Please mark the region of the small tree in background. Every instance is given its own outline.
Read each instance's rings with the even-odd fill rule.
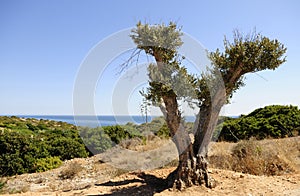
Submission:
[[[178,53],[178,49],[183,43],[181,39],[182,34],[180,29],[173,23],[157,25],[142,24],[139,22],[130,35],[139,50],[137,52],[143,51],[154,58],[155,62],[150,64],[148,68],[149,86],[145,95],[146,99],[151,101],[154,105],[159,106],[164,116],[172,138],[177,148],[179,155],[179,164],[176,170],[168,176],[169,185],[181,190],[186,187],[204,184],[208,187],[213,187],[214,183],[213,179],[209,178],[207,170],[207,163],[205,159],[208,145],[211,140],[218,118],[221,109],[225,103],[229,101],[233,93],[243,85],[243,77],[246,73],[250,73],[268,69],[273,70],[286,61],[284,56],[286,49],[281,43],[276,40],[272,40],[259,34],[254,33],[245,37],[237,31],[234,34],[233,42],[228,41],[225,37],[224,43],[225,49],[223,53],[218,49],[214,52],[208,54],[212,64],[206,73],[202,73],[197,76],[189,74],[183,63],[184,57]],[[192,143],[190,138],[182,123],[182,117],[178,102],[180,100],[186,100],[190,103],[199,108],[194,127],[194,142]]]
[[[151,104],[149,100],[147,99],[146,98],[144,91],[140,91],[140,93],[143,97],[144,96],[142,100],[142,102],[140,106],[142,116],[146,117],[145,118],[145,122],[147,125],[148,121],[148,116],[149,118],[148,114],[150,113],[150,108]]]

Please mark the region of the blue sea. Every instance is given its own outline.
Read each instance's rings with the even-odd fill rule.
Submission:
[[[122,125],[126,124],[130,122],[136,124],[141,124],[146,122],[146,120],[145,116],[92,116],[83,116],[63,115],[16,115],[16,116],[24,118],[31,118],[49,120],[60,121],[79,126],[95,127],[102,126],[106,126],[115,125],[117,124]],[[195,116],[189,116],[185,118],[187,122],[192,122],[195,120]],[[157,116],[148,116],[148,122],[149,122]]]

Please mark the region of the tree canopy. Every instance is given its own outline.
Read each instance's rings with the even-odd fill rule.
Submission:
[[[225,36],[224,43],[224,50],[222,53],[219,48],[214,52],[210,52],[209,57],[214,65],[216,69],[218,69],[222,75],[226,89],[226,91],[228,98],[231,98],[233,93],[243,85],[244,85],[244,74],[256,72],[268,69],[273,70],[280,66],[280,65],[286,61],[285,55],[287,48],[276,39],[272,40],[269,38],[264,36],[259,33],[254,32],[247,35],[246,36],[236,30],[234,31],[233,42],[230,42]]]

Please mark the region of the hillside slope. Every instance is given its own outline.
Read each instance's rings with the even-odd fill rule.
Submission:
[[[295,138],[277,139],[259,141],[263,148],[270,149],[270,147],[278,149],[278,155],[287,154],[287,162],[292,162],[294,171],[285,172],[277,176],[257,176],[228,170],[212,168],[210,172],[212,177],[217,180],[217,187],[213,189],[208,189],[203,186],[189,188],[182,192],[165,189],[163,180],[175,168],[170,165],[160,169],[153,169],[142,171],[135,170],[131,172],[113,167],[107,163],[103,163],[102,156],[98,155],[88,158],[79,158],[67,161],[59,168],[42,173],[26,174],[11,177],[6,179],[7,183],[4,189],[6,195],[13,193],[12,195],[104,195],[271,195],[300,195],[300,137]],[[221,142],[212,144],[209,156],[229,156],[233,148],[238,144]],[[156,141],[157,145],[162,145],[165,141]],[[148,148],[152,148],[156,145],[150,143]]]

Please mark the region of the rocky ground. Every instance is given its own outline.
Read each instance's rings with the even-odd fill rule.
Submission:
[[[300,171],[298,170],[278,176],[259,176],[212,168],[210,174],[217,182],[217,187],[210,189],[203,186],[196,187],[191,187],[181,192],[169,189],[165,189],[164,180],[170,172],[176,168],[170,164],[159,169],[155,169],[147,166],[147,164],[150,160],[144,162],[145,167],[141,170],[128,171],[126,166],[131,165],[129,159],[122,162],[118,161],[114,161],[118,155],[111,152],[107,154],[98,155],[85,159],[75,159],[67,161],[59,168],[49,171],[41,173],[27,174],[6,178],[7,183],[2,193],[4,195],[22,195],[26,196],[35,195],[94,195],[167,195],[249,195],[281,195],[291,195],[296,196],[300,195]],[[232,144],[226,143],[215,150],[216,153],[222,148],[230,149]],[[155,156],[153,155],[161,156],[157,151],[153,151],[152,154],[147,154],[144,158]],[[171,153],[174,151],[163,148],[159,152]],[[296,156],[295,162],[300,163],[300,154]],[[124,152],[120,152],[123,154],[122,159],[129,156]],[[114,163],[121,164],[121,167],[115,167]],[[169,160],[168,156],[165,160]],[[136,165],[141,166],[141,163]]]

